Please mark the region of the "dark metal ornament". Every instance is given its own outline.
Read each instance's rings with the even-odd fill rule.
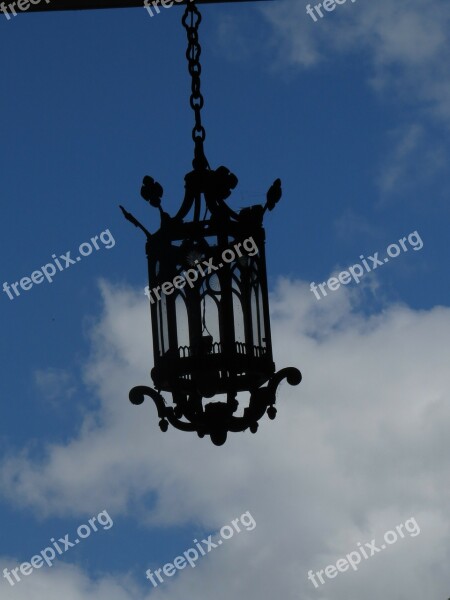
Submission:
[[[192,1],[187,6],[182,21],[188,36],[187,59],[192,82],[190,103],[195,115],[195,125],[192,134],[195,146],[193,168],[185,177],[185,196],[178,213],[172,218],[162,208],[163,187],[152,178],[146,175],[141,190],[141,196],[161,213],[161,228],[152,234],[121,206],[124,216],[146,234],[149,286],[156,298],[150,295],[154,358],[154,367],[151,372],[155,389],[145,386],[134,387],[129,394],[130,401],[138,406],[147,395],[156,403],[161,431],[167,431],[169,423],[180,430],[197,432],[200,438],[208,434],[215,445],[221,445],[226,441],[228,432],[257,431],[259,421],[266,413],[271,420],[276,417],[276,389],[284,378],[292,386],[301,382],[301,372],[292,366],[276,373],[272,354],[263,221],[266,210],[272,211],[282,195],[281,182],[278,178],[267,192],[266,204],[247,207],[235,213],[225,202],[239,181],[224,165],[212,171],[204,154],[205,131],[200,117],[204,102],[200,89],[200,47],[197,31],[202,17]],[[239,408],[237,392],[250,392],[249,404],[240,416],[235,415]],[[160,391],[171,392],[174,406],[167,405]],[[224,401],[204,403],[204,399],[224,394]],[[191,212],[192,220],[184,220]],[[195,279],[189,272],[198,274]]]

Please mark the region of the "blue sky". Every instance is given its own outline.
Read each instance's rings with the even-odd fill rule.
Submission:
[[[249,551],[255,559],[236,584],[237,595],[257,598],[268,582],[251,574],[274,568],[281,579],[270,583],[287,598],[341,598],[385,592],[387,597],[408,598],[434,575],[432,591],[444,595],[449,546],[438,534],[450,526],[441,504],[448,494],[439,484],[448,470],[440,428],[448,416],[448,280],[450,75],[448,64],[450,7],[442,0],[350,1],[313,23],[301,1],[276,1],[202,7],[202,91],[205,97],[206,152],[211,166],[227,165],[240,179],[229,205],[236,209],[264,201],[265,192],[278,176],[283,181],[283,199],[266,218],[268,268],[277,367],[297,365],[307,378],[297,389],[282,388],[279,419],[212,452],[207,440],[188,439],[185,433],[160,434],[154,406],[131,407],[126,391],[135,384],[147,384],[152,361],[150,324],[143,288],[147,283],[143,235],[124,220],[118,206],[122,204],[153,231],[158,227],[157,214],[142,201],[139,192],[143,175],[150,174],[164,186],[163,208],[174,215],[182,200],[184,176],[192,167],[192,122],[181,7],[166,8],[152,18],[142,9],[17,15],[11,22],[0,16],[1,79],[0,115],[2,219],[0,241],[2,281],[12,284],[59,256],[109,229],[114,245],[96,252],[12,300],[1,294],[3,376],[1,381],[0,456],[1,506],[0,567],[18,565],[105,508],[115,523],[68,552],[53,569],[41,570],[13,589],[2,579],[1,598],[55,598],[65,589],[71,597],[104,600],[102,582],[110,582],[118,600],[148,597],[174,599],[190,593],[207,599],[203,586],[215,581],[226,583]],[[413,509],[427,527],[408,555],[396,545],[391,562],[329,582],[327,593],[313,589],[305,576],[307,569],[324,566],[347,550],[411,516]],[[195,569],[181,573],[153,593],[144,569],[162,566],[189,547],[194,537],[208,535],[249,509],[258,528],[231,541]],[[308,288],[311,281],[318,283],[392,244],[417,230],[424,248],[401,253],[394,261],[318,301]],[[346,496],[345,485],[359,486],[370,470],[381,485],[396,478],[389,460],[379,456],[388,445],[409,474],[407,455],[422,449],[403,493],[397,488],[360,507]],[[338,463],[352,451],[345,433],[370,437],[367,459],[354,481],[344,469],[334,481],[327,451]],[[303,511],[294,537],[279,514],[293,514],[296,495]],[[269,464],[276,473],[280,493],[267,491],[267,505],[261,503]],[[403,589],[401,573],[416,566],[417,575]],[[327,519],[306,518],[319,501]],[[427,559],[427,549],[438,542],[441,554]],[[307,451],[299,466],[291,457]],[[374,422],[373,436],[363,433]],[[310,484],[317,494],[302,493]]]

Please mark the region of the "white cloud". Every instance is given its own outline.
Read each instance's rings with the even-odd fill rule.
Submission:
[[[348,243],[354,240],[356,236],[357,236],[364,240],[375,240],[379,234],[379,228],[375,227],[369,218],[356,213],[351,209],[347,209],[333,222],[333,227],[340,242]]]
[[[368,67],[367,78],[380,93],[384,92],[386,99],[391,100],[393,93],[412,106],[420,106],[434,116],[450,122],[450,65],[444,58],[450,52],[450,40],[448,36],[450,21],[450,5],[440,0],[405,0],[400,3],[389,0],[359,0],[354,3],[345,3],[315,22],[306,14],[306,3],[287,1],[266,4],[261,10],[273,27],[274,39],[271,47],[278,48],[278,60],[280,65],[296,67],[311,67],[325,60],[332,61],[335,55],[347,54],[349,61],[355,52],[366,59]]]
[[[25,577],[18,572],[20,582],[15,582],[14,586],[10,585],[4,577],[0,578],[0,595],[3,600],[57,600],[63,599],[71,600],[142,600],[142,593],[138,593],[136,586],[129,577],[122,576],[120,582],[116,578],[106,575],[93,580],[86,576],[81,569],[71,565],[57,563],[50,568],[45,566]],[[6,568],[10,571],[18,566],[17,562],[5,557],[0,557],[2,569]],[[10,579],[15,580],[12,574]]]
[[[398,192],[408,194],[418,186],[429,182],[439,173],[443,173],[450,157],[446,132],[450,124],[450,62],[444,58],[450,55],[450,4],[442,0],[403,0],[397,3],[390,0],[348,0],[314,22],[306,12],[307,1],[278,0],[274,2],[261,3],[260,11],[264,21],[255,28],[252,21],[241,17],[239,13],[219,24],[217,34],[223,53],[235,61],[247,60],[251,57],[283,75],[301,74],[303,70],[317,69],[346,61],[352,68],[356,63],[362,80],[354,85],[368,85],[389,115],[394,111],[401,111],[401,124],[394,130],[388,131],[385,156],[380,156],[377,181],[382,203]],[[264,32],[264,39],[254,35],[253,31]],[[391,127],[388,115],[385,124]],[[446,194],[446,189],[436,195]]]
[[[393,193],[407,190],[411,191],[420,186],[429,185],[439,172],[443,171],[446,167],[448,160],[446,151],[442,143],[437,140],[436,136],[430,136],[424,126],[417,123],[399,126],[394,130],[390,131],[387,137],[388,150],[383,164],[381,168],[378,182],[382,195],[382,201],[389,197]]]
[[[439,0],[404,0],[400,3],[389,0],[358,0],[353,3],[349,0],[315,22],[306,13],[306,2],[283,1],[264,4],[261,10],[272,27],[270,48],[275,50],[277,68],[295,70],[318,68],[324,63],[332,64],[339,57],[353,64],[356,56],[365,67],[363,78],[390,111],[395,107],[403,112],[407,120],[389,134],[391,144],[379,169],[378,182],[382,204],[396,192],[407,193],[430,180],[445,169],[449,154],[447,137],[436,131],[436,126],[450,127],[450,63],[444,58],[450,54],[450,4]]]
[[[36,369],[34,373],[34,378],[35,384],[41,396],[54,406],[60,406],[62,400],[71,398],[76,391],[76,387],[71,373],[66,369],[62,369],[50,367],[46,369]]]
[[[206,557],[196,569],[185,570],[153,592],[151,598],[173,600],[189,597],[226,599],[231,595],[253,599],[276,595],[288,599],[329,599],[396,597],[402,598],[445,597],[450,550],[448,517],[450,461],[446,452],[450,414],[448,356],[450,309],[443,307],[418,312],[401,305],[389,306],[381,313],[364,318],[356,309],[359,290],[340,290],[319,303],[305,284],[282,280],[272,300],[276,367],[298,366],[305,378],[297,388],[283,383],[278,394],[278,416],[274,422],[264,419],[257,434],[231,434],[225,446],[216,449],[207,438],[171,430],[164,435],[158,430],[156,410],[150,400],[135,408],[126,399],[130,386],[149,383],[148,374],[152,364],[148,307],[140,289],[136,292],[102,284],[105,309],[92,335],[93,352],[85,377],[102,403],[99,413],[87,415],[82,431],[76,432],[70,444],[48,446],[47,458],[41,464],[26,455],[4,461],[1,471],[1,491],[10,502],[47,514],[91,515],[105,508],[116,522],[121,515],[133,512],[142,523],[172,524],[196,522],[212,532],[249,509],[258,524],[254,532],[240,534]],[[306,577],[308,569],[322,569],[354,549],[357,542],[369,541],[413,516],[422,528],[419,537],[403,540],[363,564],[357,573],[346,572],[316,591]],[[81,579],[68,583],[66,598],[78,600]],[[114,586],[115,600],[135,599]],[[155,505],[145,505],[151,491],[156,495]]]

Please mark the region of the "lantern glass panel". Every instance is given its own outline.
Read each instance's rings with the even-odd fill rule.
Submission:
[[[163,319],[164,352],[167,352],[169,349],[169,342],[168,319],[168,313],[167,298],[165,294],[163,294],[161,304]]]
[[[163,343],[162,340],[162,326],[161,311],[159,303],[158,303],[156,308],[157,314],[157,324],[158,346],[158,350],[160,357],[162,354]]]
[[[188,325],[188,316],[187,309],[184,297],[180,292],[176,298],[175,302],[177,325],[178,347],[186,347],[190,345]]]
[[[251,299],[251,307],[252,323],[253,345],[258,347],[259,343],[259,332],[258,313],[257,290],[257,286],[252,286]]]
[[[258,296],[259,304],[258,302],[259,316],[259,325],[260,339],[259,343],[261,347],[265,347],[266,345],[265,332],[264,319],[263,300],[262,295],[261,286],[258,286]]]
[[[202,316],[203,323],[202,326],[202,333],[205,334],[207,333],[213,337],[213,342],[220,342],[219,315],[218,307],[215,300],[209,294],[205,294],[203,299]]]
[[[238,342],[245,343],[245,332],[244,317],[240,295],[236,290],[233,290],[233,305],[234,321],[235,337],[235,341]]]

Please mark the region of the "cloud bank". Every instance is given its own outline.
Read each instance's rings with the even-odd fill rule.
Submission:
[[[37,462],[25,448],[20,456],[6,458],[0,466],[0,488],[5,499],[44,515],[91,515],[104,506],[115,519],[132,514],[151,531],[151,526],[194,523],[213,531],[248,509],[258,525],[251,535],[241,535],[203,561],[152,592],[152,598],[174,599],[189,597],[226,599],[231,594],[252,599],[278,594],[285,598],[347,600],[351,597],[445,598],[450,554],[448,504],[450,467],[447,424],[450,418],[448,354],[450,311],[446,306],[418,312],[402,305],[387,306],[380,313],[365,317],[360,309],[358,288],[340,290],[319,303],[304,282],[281,279],[272,298],[274,348],[277,367],[298,366],[305,377],[299,387],[280,386],[276,421],[263,420],[257,434],[233,434],[222,448],[215,448],[208,440],[176,431],[161,434],[155,408],[150,402],[136,408],[126,400],[130,386],[147,383],[152,362],[148,308],[140,290],[124,289],[102,282],[104,310],[91,335],[92,355],[85,369],[85,381],[99,401],[98,411],[86,411],[83,426],[66,445],[48,444],[43,460]],[[361,566],[358,572],[349,571],[316,590],[307,579],[307,571],[322,569],[354,549],[357,543],[373,540],[413,516],[421,527],[421,536],[403,540]],[[66,578],[66,597],[76,600],[95,586],[106,586],[112,599],[134,600],[133,585],[146,587],[146,581],[123,584],[105,576],[95,583],[75,569]],[[59,592],[59,569],[29,578],[30,597],[53,599]],[[82,597],[102,600],[101,592],[87,592]]]

